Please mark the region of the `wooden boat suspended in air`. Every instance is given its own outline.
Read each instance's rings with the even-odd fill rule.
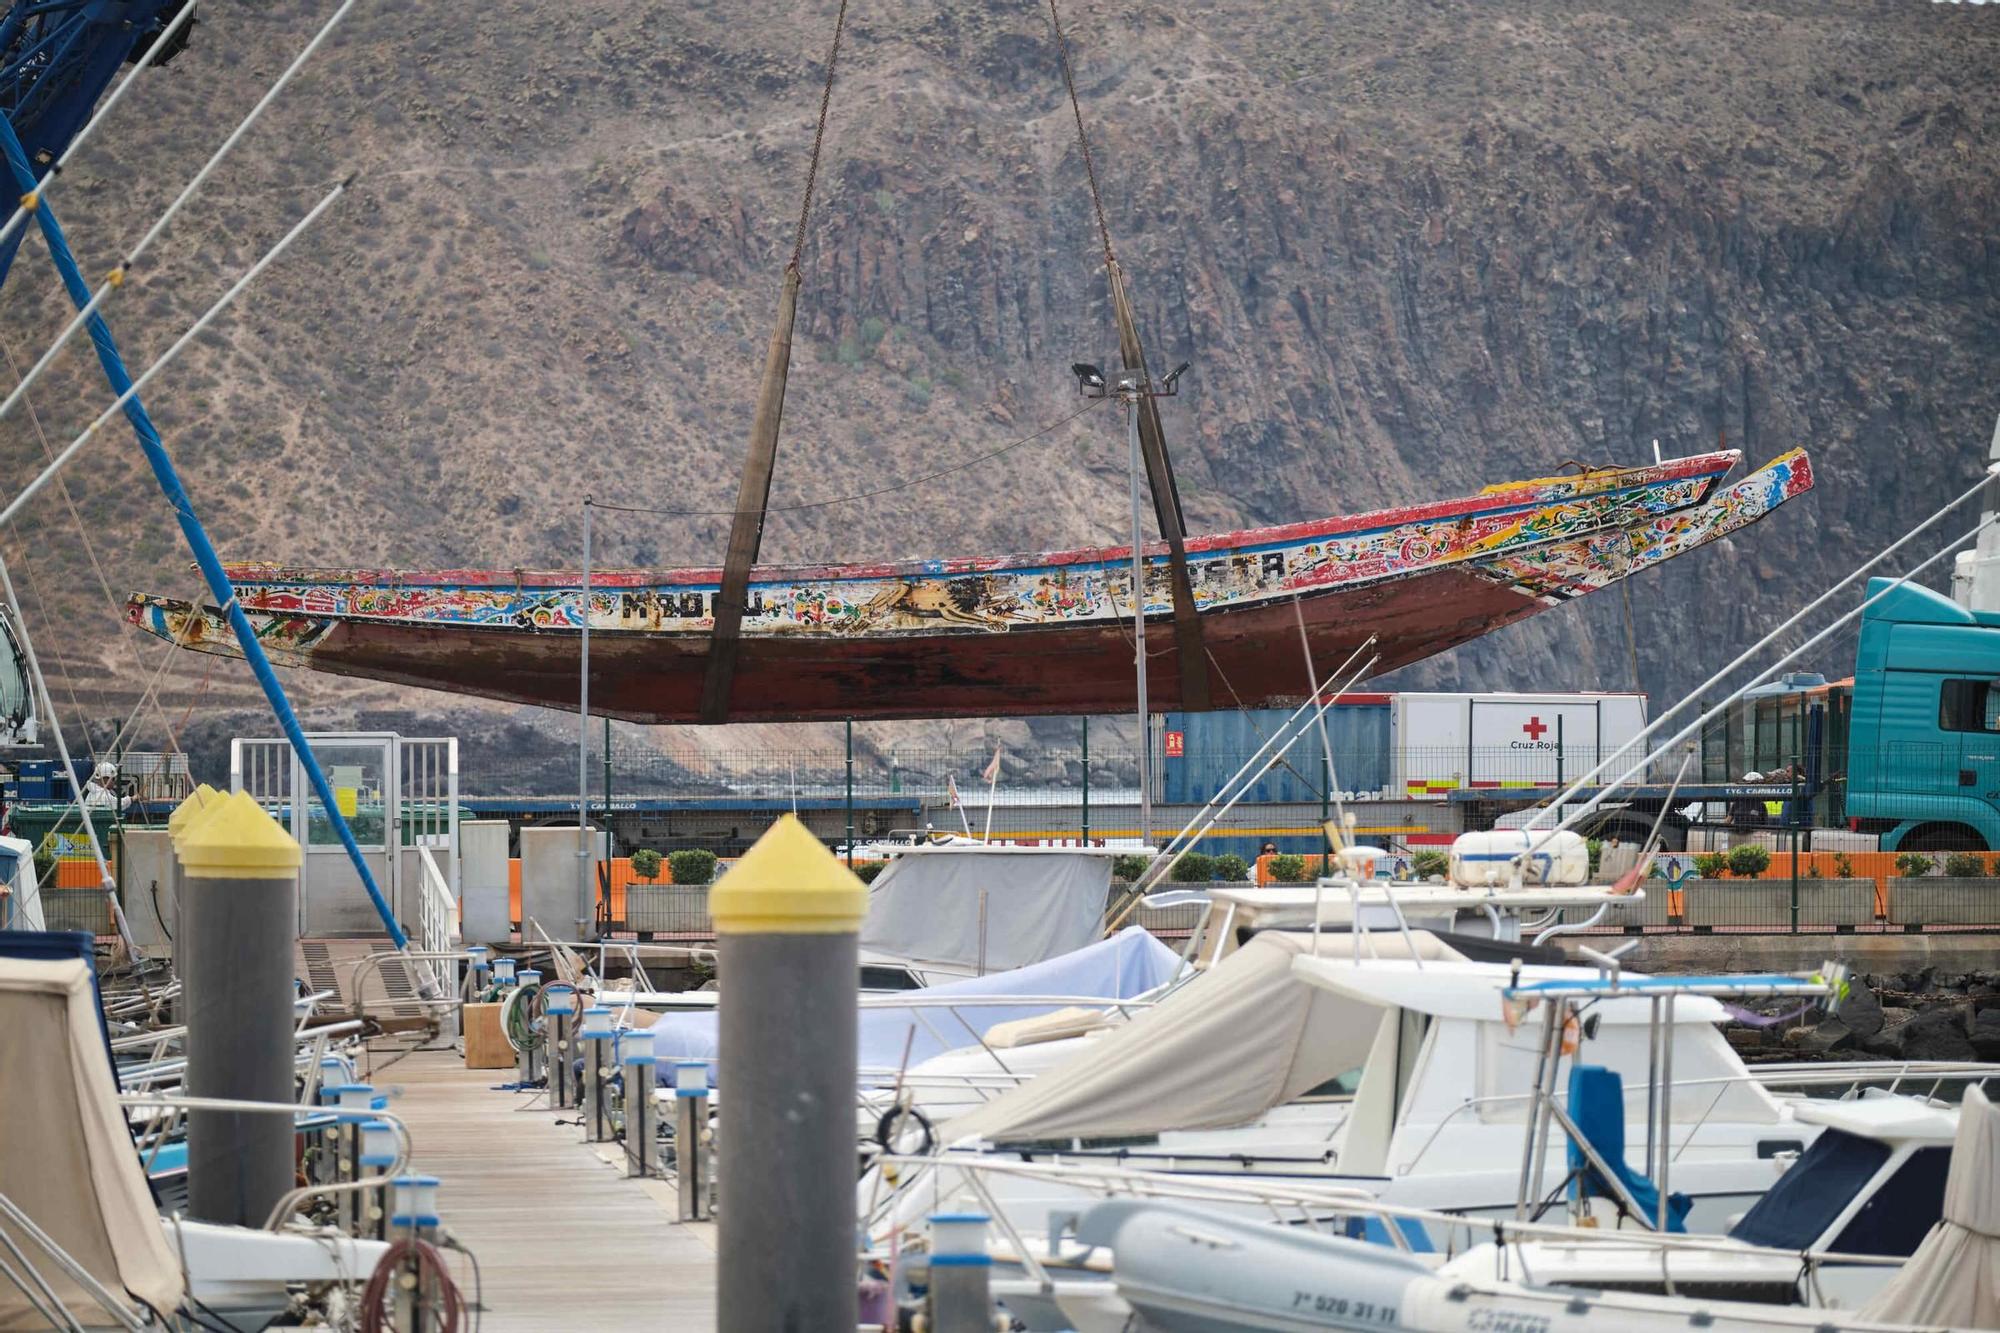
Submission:
[[[1731,484],[1737,451],[1493,486],[1461,499],[1187,540],[1186,549],[1212,707],[1258,706],[1305,696],[1308,684],[1298,642],[1300,620],[1322,674],[1374,635],[1375,674],[1414,662],[1631,575],[1746,526],[1813,485],[1809,457],[1798,449]],[[1134,707],[1130,548],[1105,548],[1005,557],[802,567],[759,566],[751,570],[727,714],[734,721],[1112,713]],[[283,665],[556,708],[576,707],[583,594],[574,572],[316,570],[254,563],[228,567],[236,595],[272,660]],[[687,723],[699,717],[721,570],[594,572],[589,595],[591,710],[640,723]],[[238,655],[219,610],[137,593],[127,603],[130,623],[196,651]],[[1177,650],[1168,547],[1147,548],[1147,654],[1171,662]],[[1185,708],[1185,672],[1154,673],[1151,707]]]

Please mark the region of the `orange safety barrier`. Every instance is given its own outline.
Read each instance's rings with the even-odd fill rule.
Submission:
[[[664,886],[672,883],[671,871],[664,862],[657,877],[651,880],[643,880],[633,872],[629,857],[620,857],[609,860],[611,909],[612,919],[625,921],[626,889],[633,883]],[[509,860],[509,902],[510,920],[518,923],[521,919],[521,860],[517,857]],[[725,860],[718,863],[718,871],[731,863]],[[96,882],[94,875],[85,887],[94,887]]]
[[[55,889],[98,889],[102,882],[95,859],[87,858],[61,858],[55,864]]]

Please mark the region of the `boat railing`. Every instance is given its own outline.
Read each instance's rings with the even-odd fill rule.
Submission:
[[[316,1107],[324,1060],[333,1038],[358,1035],[365,1025],[357,1020],[315,1029],[310,1037],[303,1038],[295,1053],[295,1069],[300,1077],[299,1107]],[[147,1065],[122,1067],[117,1071],[121,1093],[136,1095],[177,1095],[188,1066],[185,1055]],[[150,1173],[160,1149],[179,1128],[178,1119],[159,1109],[135,1127],[135,1140],[144,1150],[144,1165]]]
[[[1675,1252],[1741,1255],[1756,1248],[1718,1236],[1580,1227],[1387,1204],[1368,1191],[1349,1187],[1300,1185],[1294,1181],[1252,1176],[1222,1180],[1073,1161],[1042,1162],[996,1157],[919,1157],[885,1154],[876,1161],[904,1172],[905,1183],[943,1200],[953,1189],[935,1177],[917,1186],[924,1169],[956,1171],[1005,1238],[1023,1267],[1046,1290],[1053,1290],[1046,1266],[994,1194],[987,1177],[1000,1176],[1065,1187],[1108,1198],[1121,1197],[1253,1208],[1267,1215],[1271,1222],[1326,1233],[1333,1224],[1357,1220],[1376,1220],[1391,1247],[1406,1254],[1415,1252],[1404,1223],[1415,1223],[1442,1246],[1444,1258],[1456,1256],[1461,1233],[1470,1246],[1492,1240],[1505,1246],[1548,1240],[1570,1246],[1605,1245],[1648,1248],[1665,1255]],[[1809,1248],[1782,1252],[1810,1275],[1823,1265],[1899,1267],[1904,1258]],[[1063,1241],[1075,1217],[1052,1212],[1045,1253],[1061,1261]],[[867,1222],[871,1238],[891,1218],[896,1198],[880,1199]]]
[[[301,1186],[281,1197],[266,1222],[264,1230],[278,1231],[301,1203],[312,1198],[347,1193],[386,1190],[393,1179],[406,1171],[413,1144],[406,1125],[399,1116],[380,1108],[364,1112],[334,1112],[299,1104],[161,1094],[120,1092],[118,1102],[129,1110],[151,1108],[163,1114],[171,1128],[189,1110],[260,1114],[284,1114],[296,1123],[344,1114],[381,1122],[390,1130],[394,1143],[394,1163],[378,1177],[353,1181]]]
[[[464,948],[439,950],[386,950],[366,955],[356,963],[350,977],[355,1014],[365,1016],[367,1012],[363,979],[392,961],[403,961],[420,965],[432,962],[449,962],[456,964],[470,961],[472,955]],[[454,979],[454,990],[450,993],[422,994],[398,997],[386,1003],[398,1006],[414,1005],[427,1008],[458,1009],[467,1001]],[[456,975],[455,965],[451,971]]]
[[[5,1194],[0,1192],[0,1216],[10,1224],[11,1229],[34,1243],[68,1278],[74,1282],[121,1328],[141,1333],[147,1326],[109,1292],[84,1266]],[[14,1262],[8,1265],[8,1274],[52,1327],[78,1329],[91,1327],[75,1317],[47,1280],[17,1244],[10,1240],[7,1246]]]
[[[1844,1100],[1888,1080],[1883,1092],[1902,1093],[1904,1082],[1931,1084],[1929,1092],[1902,1094],[1934,1099],[1947,1083],[1971,1083],[2000,1076],[2000,1063],[1884,1061],[1836,1065],[1802,1065],[1760,1066],[1732,1076],[1674,1080],[1674,1090],[1714,1087],[1716,1094],[1673,1150],[1673,1160],[1681,1160],[1697,1132],[1707,1123],[1726,1092],[1736,1086],[1845,1089],[1840,1095],[1815,1100]],[[1465,1098],[1434,1124],[1415,1156],[1395,1168],[1399,1175],[1412,1174],[1450,1123],[1469,1111],[1483,1111],[1500,1105],[1531,1103],[1537,1094],[1530,1092]],[[1626,1084],[1622,1095],[1628,1099],[1649,1094],[1650,1090],[1645,1084]],[[1556,1091],[1553,1099],[1566,1105],[1566,1091]]]

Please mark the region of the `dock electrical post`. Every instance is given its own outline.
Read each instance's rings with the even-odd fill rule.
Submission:
[[[577,1000],[574,986],[564,982],[552,982],[544,990],[544,1029],[551,1109],[559,1111],[576,1107],[579,1103],[571,1054]]]
[[[840,1333],[853,1328],[858,1297],[855,1249],[853,1105],[856,1090],[858,934],[867,906],[867,889],[798,819],[788,814],[773,824],[711,892],[711,910],[719,946],[718,971],[727,978],[719,1006],[720,1101],[717,1314],[720,1333]]]
[[[676,1117],[675,1137],[676,1171],[678,1187],[678,1218],[682,1221],[704,1221],[709,1219],[708,1199],[710,1171],[706,1167],[703,1139],[709,1116],[708,1063],[704,1060],[676,1062],[674,1074]]]
[[[186,879],[179,921],[184,938],[192,942],[183,976],[189,1032],[186,1084],[190,1096],[281,1105],[295,1101],[293,944],[301,851],[297,842],[249,795],[240,791],[220,800],[184,825],[177,851]],[[189,1215],[202,1221],[258,1228],[294,1183],[294,1124],[286,1115],[193,1109],[188,1115]]]
[[[606,1094],[607,1059],[614,1040],[613,1009],[602,1005],[591,1005],[581,1014],[581,1038],[585,1052],[582,1109],[586,1143],[608,1142],[612,1137]]]

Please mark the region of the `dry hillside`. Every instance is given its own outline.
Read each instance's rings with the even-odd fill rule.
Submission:
[[[1694,0],[1666,7],[1577,0],[1144,0],[1066,9],[1112,228],[1157,359],[1196,366],[1166,417],[1194,526],[1212,530],[1433,497],[1579,460],[1626,462],[1728,442],[1761,459],[1798,443],[1816,451],[1819,491],[1746,534],[1633,584],[1639,683],[1659,695],[1684,689],[1787,609],[1976,475],[1999,403],[1991,371],[2000,353],[2000,10],[1897,0]],[[112,308],[113,326],[144,363],[331,182],[359,171],[356,189],[149,397],[224,553],[332,565],[546,565],[574,562],[584,495],[689,511],[727,509],[811,137],[832,3],[367,0]],[[1045,18],[1032,3],[854,1],[805,266],[801,327],[774,504],[867,492],[999,447],[1072,410],[1068,362],[1114,348],[1085,183]],[[1122,433],[1097,413],[947,480],[774,518],[766,558],[835,559],[1050,547],[1118,539],[1124,503]],[[89,268],[100,271],[164,204],[333,4],[204,2],[191,49],[146,84],[51,194]],[[69,476],[88,544],[57,499],[13,535],[33,579],[29,619],[62,660],[56,689],[101,726],[125,712],[162,652],[121,630],[97,583],[185,594],[194,585],[169,517],[124,435],[109,434]],[[1616,594],[1547,615],[1404,674],[1410,684],[1625,688],[1634,680]],[[614,560],[654,565],[717,560],[726,520],[690,515],[621,518],[606,537]],[[31,241],[0,297],[6,349],[25,365],[61,317],[42,251]],[[238,668],[170,663],[163,684],[173,722],[250,700]],[[320,718],[451,705],[445,698],[292,677]],[[76,358],[34,405],[58,445],[109,396]],[[23,476],[42,448],[25,416],[0,422],[0,449]]]

